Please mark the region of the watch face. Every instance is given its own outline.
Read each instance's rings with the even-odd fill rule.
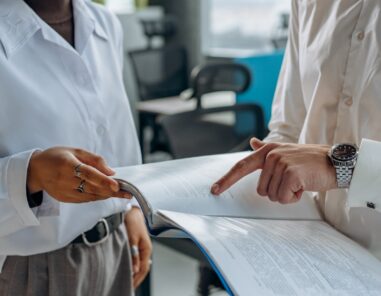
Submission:
[[[351,160],[352,159],[356,156],[357,152],[357,150],[355,146],[348,144],[338,144],[333,150],[332,156],[337,159],[341,161]]]

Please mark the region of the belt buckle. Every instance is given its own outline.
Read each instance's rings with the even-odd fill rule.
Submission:
[[[106,235],[101,239],[95,242],[92,242],[88,241],[88,240],[85,233],[82,233],[82,237],[83,241],[88,247],[92,247],[100,244],[106,241],[108,238],[110,234],[109,226],[106,220],[107,219],[101,218],[98,223],[101,222],[103,223],[106,231]]]

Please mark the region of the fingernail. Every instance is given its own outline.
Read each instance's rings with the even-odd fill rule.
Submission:
[[[139,271],[139,270],[138,266],[134,266],[133,268],[133,272],[136,273],[140,272]]]
[[[115,174],[116,173],[113,169],[109,168],[108,167],[108,171],[112,174]]]
[[[211,189],[211,193],[215,195],[217,195],[219,192],[220,186],[218,184],[214,184]]]

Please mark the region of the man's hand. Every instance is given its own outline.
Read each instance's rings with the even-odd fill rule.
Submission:
[[[81,149],[62,147],[54,147],[41,152],[35,152],[32,156],[29,164],[27,180],[27,185],[30,193],[45,191],[56,199],[62,202],[78,203],[101,200],[111,197],[131,198],[130,193],[120,192],[118,183],[109,176],[115,175],[112,170],[101,157]],[[84,192],[79,192],[77,189],[82,181]],[[78,176],[76,176],[75,168],[79,166],[80,171]]]
[[[277,201],[283,204],[295,202],[299,200],[304,191],[326,191],[332,189],[337,188],[335,170],[327,156],[330,147],[325,145],[309,145],[295,144],[265,143],[254,138],[251,141],[251,145],[256,151],[244,159],[240,161],[224,176],[213,185],[211,190],[213,194],[219,195],[245,176],[259,169],[262,169],[257,188],[259,194],[263,196],[267,196],[273,201]]]
[[[140,285],[150,270],[152,249],[152,244],[148,234],[143,215],[139,208],[134,207],[125,215],[125,223],[129,239],[130,247],[135,246],[137,247],[139,251],[138,254],[132,256],[133,270],[133,284],[135,289]]]

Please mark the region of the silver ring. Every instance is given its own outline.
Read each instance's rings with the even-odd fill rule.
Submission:
[[[77,186],[77,191],[81,193],[84,193],[85,192],[85,188],[84,187],[86,182],[85,180],[81,180],[81,181],[78,187]]]
[[[149,266],[153,265],[152,264],[152,262],[151,258],[148,262]]]
[[[82,173],[80,169],[83,164],[81,163],[77,165],[77,167],[76,165],[74,169],[75,175],[76,177],[80,178],[81,174]]]
[[[139,256],[139,249],[137,245],[132,245],[131,248],[131,255],[132,257]]]

